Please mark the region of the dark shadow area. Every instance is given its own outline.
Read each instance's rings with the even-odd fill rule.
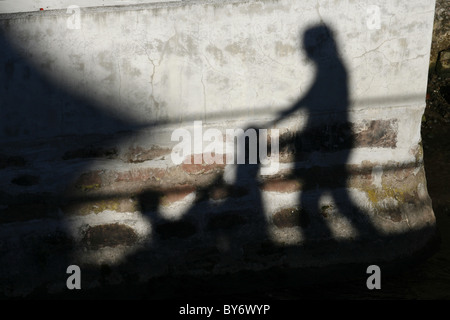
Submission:
[[[82,172],[89,169],[91,163],[99,159],[109,159],[118,157],[116,146],[133,136],[134,132],[142,128],[138,124],[127,121],[107,111],[109,105],[98,105],[82,96],[69,91],[60,84],[49,79],[42,71],[51,65],[34,65],[31,61],[33,53],[24,51],[14,46],[4,33],[0,29],[0,105],[2,116],[0,123],[2,142],[0,153],[0,167],[3,173],[0,195],[0,220],[3,231],[1,244],[16,243],[17,250],[13,252],[0,250],[1,267],[0,273],[11,272],[11,265],[17,260],[22,262],[15,267],[15,273],[20,273],[22,281],[33,284],[35,279],[54,279],[54,283],[65,283],[67,277],[66,270],[69,265],[77,263],[71,254],[75,246],[65,219],[70,215],[61,214],[60,208],[86,201],[86,198],[78,198],[67,189],[79,176]],[[14,222],[24,223],[42,218],[42,222],[34,224],[44,235],[43,239],[31,230],[26,231],[23,239],[14,239],[15,233]],[[17,284],[8,280],[0,285],[7,290],[13,291]],[[48,288],[37,288],[35,292],[45,294]],[[43,231],[49,229],[47,236]],[[24,187],[19,191],[16,186]]]

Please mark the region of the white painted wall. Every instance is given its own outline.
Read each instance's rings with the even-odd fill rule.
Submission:
[[[178,2],[182,0],[178,0],[106,0],[0,0],[0,13],[27,12],[36,11],[40,11],[41,8],[45,10],[64,9],[68,8],[70,6],[88,7],[107,6],[111,6],[139,4],[162,2]]]
[[[47,11],[23,14],[0,16],[0,28],[3,44],[0,66],[11,73],[1,73],[0,103],[1,137],[51,136],[118,130],[118,121],[132,126],[169,120],[175,122],[201,120],[223,124],[227,121],[254,121],[258,119],[272,119],[307,93],[315,75],[313,64],[307,59],[301,44],[304,31],[311,26],[324,22],[333,29],[338,49],[349,75],[349,109],[354,120],[399,117],[391,108],[401,108],[408,115],[400,120],[399,126],[407,131],[399,132],[405,147],[420,140],[420,113],[406,111],[424,108],[435,0],[417,0],[405,1],[373,0],[370,5],[354,0],[333,2],[322,0],[274,0],[260,1],[238,1],[188,1],[166,5],[134,7],[129,10],[122,8],[86,8],[81,10],[79,28],[71,28],[73,13]],[[85,107],[74,101],[76,96],[90,105]],[[54,5],[69,4],[61,1]]]

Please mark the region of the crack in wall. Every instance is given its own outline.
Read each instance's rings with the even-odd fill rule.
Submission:
[[[324,20],[320,12],[320,6],[321,8],[320,1],[321,0],[317,0],[317,2],[315,8],[319,17],[321,25],[322,24],[324,24]]]

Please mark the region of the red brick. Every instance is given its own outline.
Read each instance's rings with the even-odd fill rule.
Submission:
[[[97,249],[103,247],[115,247],[119,245],[133,245],[137,241],[138,237],[135,231],[131,227],[121,224],[116,223],[114,224],[100,225],[91,227],[87,230],[84,237],[81,242],[84,245],[91,249]]]
[[[288,193],[297,191],[301,189],[301,184],[299,181],[295,180],[288,180],[278,179],[276,180],[272,180],[264,182],[261,188],[264,191],[270,191],[284,193]]]
[[[212,164],[208,164],[205,162],[204,153],[202,156],[202,163],[200,164],[196,164],[195,165],[194,160],[198,159],[201,156],[198,154],[196,155],[190,155],[192,156],[186,158],[182,165],[182,168],[186,173],[191,174],[200,174],[209,173],[215,171],[223,170],[225,166],[226,161],[226,157],[224,154],[223,159],[223,164],[214,163]]]
[[[164,191],[161,200],[161,204],[164,205],[169,205],[172,203],[183,200],[184,198],[196,190],[193,186],[184,185],[186,186],[180,186],[180,187]]]
[[[75,183],[75,187],[84,191],[88,191],[100,188],[102,186],[102,182],[101,171],[97,170],[98,171],[94,171],[82,174],[76,181]]]

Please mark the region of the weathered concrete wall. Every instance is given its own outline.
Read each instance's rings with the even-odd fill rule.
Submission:
[[[82,7],[121,6],[128,6],[137,4],[141,4],[163,2],[158,0],[75,0],[77,1],[69,0],[23,0],[19,1],[11,0],[2,0],[0,3],[0,13],[6,13],[29,12],[44,10],[67,9],[72,6]],[[164,2],[180,2],[183,0],[166,0]]]
[[[383,262],[410,256],[424,247],[434,234],[434,217],[427,192],[420,141],[420,123],[424,106],[434,7],[434,1],[373,1],[371,7],[356,1],[318,1],[270,0],[266,1],[189,1],[106,8],[82,8],[78,25],[65,10],[0,15],[1,80],[0,95],[1,176],[0,251],[2,294],[23,295],[40,286],[52,291],[65,289],[65,268],[74,263],[93,272],[85,287],[96,286],[96,270],[103,264],[122,268],[115,279],[124,279],[124,274],[137,274],[140,280],[166,274],[217,274],[239,270],[260,270],[275,266],[304,267],[352,263]],[[207,164],[174,164],[170,155],[175,143],[170,134],[180,126],[192,132],[196,119],[207,128],[227,129],[256,127],[280,130],[280,159],[278,169],[262,176],[257,165]]]

